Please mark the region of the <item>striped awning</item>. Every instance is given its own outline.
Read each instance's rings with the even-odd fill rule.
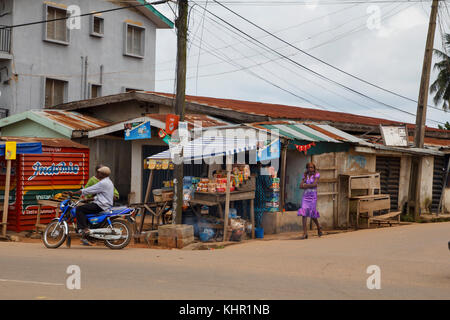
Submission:
[[[304,123],[291,121],[275,121],[271,122],[253,123],[248,125],[254,128],[270,131],[273,135],[277,133],[281,136],[293,140],[301,140],[315,142],[329,142],[336,143],[351,142],[366,145],[368,143],[362,139],[358,138],[338,129],[326,124],[322,124],[307,122]]]
[[[258,145],[258,139],[254,137],[241,138],[236,136],[232,137],[222,136],[218,136],[198,138],[188,142],[183,149],[183,160],[186,162],[217,157],[237,154],[243,152],[257,149]],[[181,147],[178,145],[155,155],[150,156],[145,160],[174,160],[176,156],[180,154]]]

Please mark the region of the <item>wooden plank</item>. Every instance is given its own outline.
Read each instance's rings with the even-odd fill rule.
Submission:
[[[324,179],[320,178],[319,180],[319,184],[322,183],[337,183],[338,181],[338,179],[336,178]]]
[[[224,224],[223,241],[228,241],[227,234],[228,221],[230,204],[230,199],[231,171],[232,170],[231,161],[228,161],[229,156],[227,156],[227,181],[226,194],[225,209]]]
[[[9,197],[10,187],[11,167],[11,160],[7,160],[6,177],[5,183],[4,198],[3,210],[2,225],[2,237],[6,237],[7,226],[7,222],[9,205]]]
[[[191,204],[195,205],[200,204],[198,205],[215,206],[219,205],[219,203],[205,200],[201,200],[193,199],[189,201]]]
[[[60,201],[52,200],[38,200],[37,203],[42,206],[59,207],[60,203],[61,203]]]
[[[365,190],[374,189],[380,189],[380,181],[378,176],[378,179],[373,177],[361,178],[357,178],[351,177],[350,180],[350,188],[353,189],[367,189]]]
[[[353,196],[349,199],[352,200],[356,200],[373,199],[382,199],[390,197],[390,195],[388,194],[374,194],[372,195],[357,196]]]
[[[359,203],[359,210],[361,213],[365,212],[374,211],[385,210],[389,210],[390,208],[390,199],[377,199],[375,200],[361,200]]]
[[[251,200],[250,201],[250,212],[252,228],[252,239],[255,239],[255,223],[254,206],[254,199],[253,199]]]
[[[401,211],[396,211],[398,212],[390,212],[386,214],[381,215],[370,218],[373,221],[380,220],[384,220],[399,216],[401,213]]]
[[[339,193],[337,192],[324,192],[316,194],[319,196],[332,195],[336,195]]]

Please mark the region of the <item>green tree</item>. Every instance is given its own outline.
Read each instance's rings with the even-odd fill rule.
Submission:
[[[449,109],[450,91],[450,56],[446,53],[450,48],[450,34],[445,34],[445,44],[443,44],[445,48],[444,52],[434,49],[434,54],[442,60],[434,64],[434,69],[439,71],[438,75],[436,79],[432,84],[430,88],[430,93],[435,95],[434,96],[433,100],[436,105],[442,104],[442,109],[446,111]]]
[[[443,125],[445,126],[442,126],[438,124],[438,128],[442,130],[450,130],[450,124],[448,121]]]

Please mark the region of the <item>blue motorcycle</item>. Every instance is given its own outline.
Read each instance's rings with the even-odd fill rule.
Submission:
[[[88,226],[91,231],[87,234],[86,239],[91,242],[95,242],[102,241],[108,247],[112,249],[121,249],[127,246],[131,240],[132,236],[132,232],[129,223],[134,224],[135,222],[133,217],[134,209],[123,207],[117,207],[110,210],[102,212],[96,215],[92,214],[87,214]],[[77,230],[74,221],[76,217],[76,208],[80,201],[76,201],[70,198],[60,202],[61,216],[52,220],[47,226],[42,237],[44,244],[47,248],[58,248],[67,240],[67,246],[70,247],[71,239],[69,232],[69,223],[73,224],[75,230]]]

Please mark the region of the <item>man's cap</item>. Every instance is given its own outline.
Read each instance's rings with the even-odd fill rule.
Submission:
[[[108,176],[111,174],[111,171],[109,167],[105,166],[102,167],[97,170],[98,172]]]

